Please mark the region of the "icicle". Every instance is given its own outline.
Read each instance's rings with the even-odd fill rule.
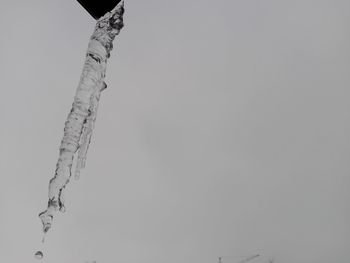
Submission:
[[[47,209],[38,215],[43,223],[43,230],[45,234],[51,227],[54,215],[57,210],[65,211],[64,201],[63,197],[65,188],[69,182],[71,175],[73,160],[76,153],[79,148],[76,173],[79,177],[80,169],[85,167],[86,155],[94,126],[101,91],[105,89],[106,85],[104,82],[107,60],[113,47],[112,43],[116,35],[118,35],[123,25],[124,2],[122,0],[112,11],[107,13],[98,20],[94,31],[89,43],[84,67],[71,110],[65,123],[64,134],[61,144],[59,158],[57,163],[54,177],[50,180],[49,187],[49,199]]]
[[[90,105],[89,114],[85,121],[79,145],[78,155],[75,172],[75,179],[79,179],[80,175],[80,170],[84,168],[85,168],[86,160],[86,156],[91,139],[96,119],[98,106],[101,93],[107,86],[105,82],[103,82],[99,89],[96,90],[96,91],[91,97]]]

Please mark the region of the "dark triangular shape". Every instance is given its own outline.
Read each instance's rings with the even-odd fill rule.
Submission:
[[[96,19],[98,19],[108,12],[112,10],[121,0],[77,0],[90,14],[92,16]]]

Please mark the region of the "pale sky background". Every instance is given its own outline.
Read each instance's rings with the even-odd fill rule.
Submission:
[[[266,263],[269,256],[282,263],[348,263],[350,256],[350,89],[350,0],[228,0],[126,1],[125,27],[117,39],[108,65],[106,82],[109,88],[102,93],[96,126],[81,179],[68,184],[66,200],[67,212],[56,216],[44,246],[41,245],[42,227],[37,214],[46,208],[49,179],[53,176],[64,126],[82,70],[86,48],[95,22],[77,2],[72,0],[36,0],[28,1],[0,0],[0,70],[1,90],[0,117],[1,123],[0,262],[39,262],[32,256],[36,250],[43,249],[45,263],[83,263],[88,260],[95,260],[99,263],[217,263],[219,256],[241,256],[261,253],[261,257],[251,263]],[[237,263],[233,258],[223,258],[223,263]]]

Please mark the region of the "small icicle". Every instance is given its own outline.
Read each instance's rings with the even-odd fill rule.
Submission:
[[[95,124],[100,97],[101,93],[107,86],[105,82],[102,82],[102,83],[97,89],[91,96],[90,101],[89,114],[86,119],[84,124],[82,133],[80,139],[76,166],[75,173],[75,179],[78,180],[80,176],[80,170],[84,168],[85,168],[86,162],[86,157],[88,149],[90,144],[93,131]]]

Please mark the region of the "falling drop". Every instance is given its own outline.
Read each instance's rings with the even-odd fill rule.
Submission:
[[[40,260],[41,259],[43,258],[43,253],[41,251],[37,251],[34,256],[35,256],[35,258]]]

